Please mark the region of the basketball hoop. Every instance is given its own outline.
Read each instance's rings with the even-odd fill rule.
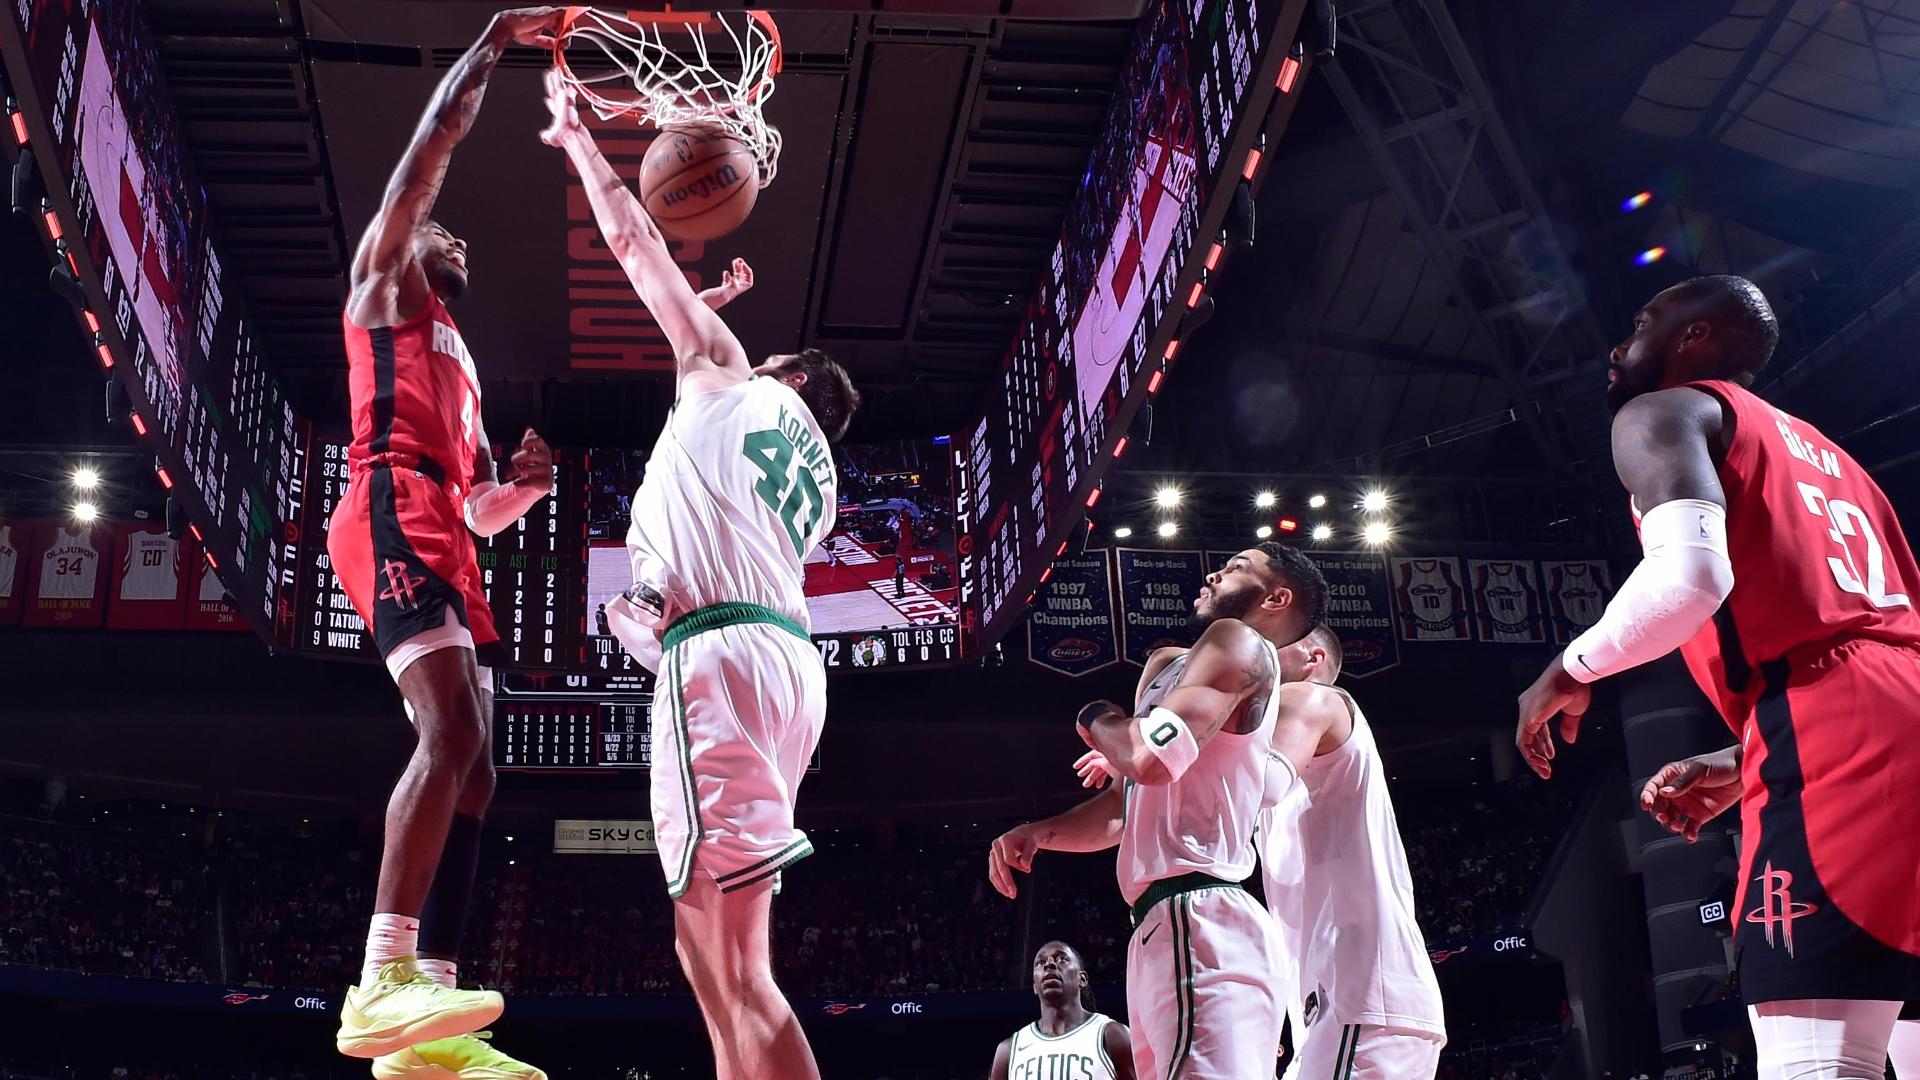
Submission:
[[[773,17],[759,10],[733,14],[713,12],[616,15],[586,7],[570,7],[554,48],[555,69],[602,120],[625,117],[663,129],[720,130],[746,144],[758,165],[758,185],[764,188],[774,177],[782,138],[762,113],[782,64],[781,38]],[[616,70],[584,77],[573,72],[565,51],[569,44],[597,46]],[[713,66],[706,35],[722,30],[732,43],[739,62],[738,75],[730,76]],[[678,53],[669,44],[669,31],[682,49]]]

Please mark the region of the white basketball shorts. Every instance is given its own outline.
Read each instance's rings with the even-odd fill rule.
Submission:
[[[1153,906],[1136,927],[1129,946],[1127,973],[1128,1007],[1136,1075],[1143,1080],[1237,1080],[1275,1075],[1284,1012],[1273,921],[1263,905],[1242,887],[1218,886],[1175,894]]]
[[[1288,1071],[1289,1080],[1431,1080],[1436,1074],[1445,1041],[1425,1031],[1357,1024],[1342,1025],[1323,1013],[1318,1022],[1308,1029],[1300,1053],[1298,1068]]]

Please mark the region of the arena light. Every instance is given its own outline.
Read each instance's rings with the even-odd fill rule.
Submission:
[[[1086,503],[1087,508],[1091,509],[1096,506],[1102,494],[1102,489],[1096,486],[1089,494]]]
[[[140,415],[136,412],[129,412],[129,420],[137,435],[145,437],[148,431],[146,423]]]
[[[1255,530],[1256,538],[1264,540],[1270,538],[1274,532],[1272,526],[1262,525]]]
[[[1147,393],[1151,396],[1156,394],[1160,388],[1165,374],[1164,369],[1156,369],[1153,373],[1148,384]]]
[[[1257,508],[1266,509],[1277,505],[1277,494],[1269,490],[1262,490],[1255,495],[1254,504]]]
[[[1125,539],[1130,538],[1133,534],[1133,529],[1129,526],[1116,526],[1112,531],[1112,536],[1118,539]]]
[[[9,115],[17,146],[28,146],[29,138],[26,121],[16,99],[9,97],[6,101],[6,109]]]
[[[99,471],[91,466],[84,465],[76,468],[72,473],[71,481],[74,488],[81,491],[92,491],[98,487],[101,479]]]
[[[209,551],[203,551],[203,556],[208,566],[217,572],[219,568],[219,564],[217,559],[213,553]]]
[[[1634,259],[1635,264],[1642,267],[1649,266],[1665,258],[1669,251],[1665,246],[1656,245],[1641,252]]]
[[[1651,191],[1641,191],[1623,201],[1621,207],[1622,213],[1631,213],[1647,206],[1653,197]]]
[[[116,364],[111,349],[103,340],[96,345],[96,354],[104,369],[112,369]]]
[[[51,239],[57,241],[63,238],[63,230],[57,213],[54,209],[50,199],[43,197],[41,201],[41,212],[43,223]]]
[[[1314,526],[1311,533],[1312,539],[1322,542],[1329,540],[1332,536],[1332,527],[1323,523]]]
[[[74,520],[82,524],[92,524],[98,519],[99,511],[97,504],[84,500],[74,504],[71,509],[71,513]]]
[[[1155,504],[1161,508],[1166,509],[1176,508],[1181,504],[1183,496],[1181,491],[1173,485],[1163,485],[1155,491],[1154,498]]]
[[[1157,534],[1162,538],[1170,538],[1178,534],[1178,524],[1173,521],[1162,521],[1157,528]]]
[[[1325,507],[1327,503],[1327,498],[1324,494],[1316,493],[1308,500],[1309,507],[1315,509],[1320,509]]]
[[[1283,517],[1278,521],[1277,526],[1280,532],[1290,534],[1297,532],[1299,528],[1299,523],[1296,519]]]
[[[1069,541],[1062,541],[1056,552],[1055,558],[1063,557],[1066,552],[1069,545]]]
[[[1290,55],[1283,59],[1276,84],[1278,91],[1282,94],[1290,94],[1295,85],[1302,66],[1299,60]]]
[[[1367,524],[1363,529],[1362,538],[1368,545],[1377,546],[1385,544],[1391,536],[1390,526],[1385,521],[1375,521]]]
[[[97,317],[89,310],[83,309],[82,314],[85,322],[90,333],[97,334],[101,332],[101,325]]]
[[[1051,577],[1054,571],[1054,567],[1050,564],[1043,572],[1039,579],[1038,584],[1045,585]]]
[[[1249,150],[1242,172],[1242,179],[1250,181],[1254,178],[1263,157],[1263,150],[1257,145]]]
[[[1113,458],[1118,459],[1124,454],[1129,442],[1129,436],[1123,436],[1116,443],[1112,454]]]
[[[1208,271],[1216,270],[1227,248],[1223,241],[1215,241],[1210,245],[1204,265]]]
[[[1190,290],[1186,305],[1187,309],[1193,309],[1198,307],[1203,297],[1206,283],[1206,275],[1203,269],[1202,277],[1193,284]]]
[[[175,485],[168,469],[156,459],[155,466],[155,474],[165,490],[171,491]]]
[[[1175,359],[1181,346],[1181,340],[1178,336],[1169,341],[1163,352],[1163,360],[1170,362]]]
[[[204,543],[204,536],[198,528],[196,524],[189,522],[187,529],[196,542]]]
[[[1387,509],[1389,502],[1389,498],[1386,492],[1380,489],[1374,489],[1363,494],[1361,505],[1362,509],[1369,513],[1379,513]]]

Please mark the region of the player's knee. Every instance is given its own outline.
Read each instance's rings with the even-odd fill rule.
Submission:
[[[490,802],[496,788],[496,773],[489,746],[484,739],[474,759],[462,788],[461,799],[463,805],[478,809],[483,808]]]
[[[480,768],[486,743],[484,727],[470,703],[466,707],[442,708],[429,707],[417,710],[420,748],[436,767],[455,770],[467,781],[472,781],[470,774]],[[488,781],[491,784],[491,762],[485,762]]]

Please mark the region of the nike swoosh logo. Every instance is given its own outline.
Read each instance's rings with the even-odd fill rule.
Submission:
[[[1142,938],[1142,945],[1144,946],[1164,924],[1160,924],[1150,929],[1148,933]]]

